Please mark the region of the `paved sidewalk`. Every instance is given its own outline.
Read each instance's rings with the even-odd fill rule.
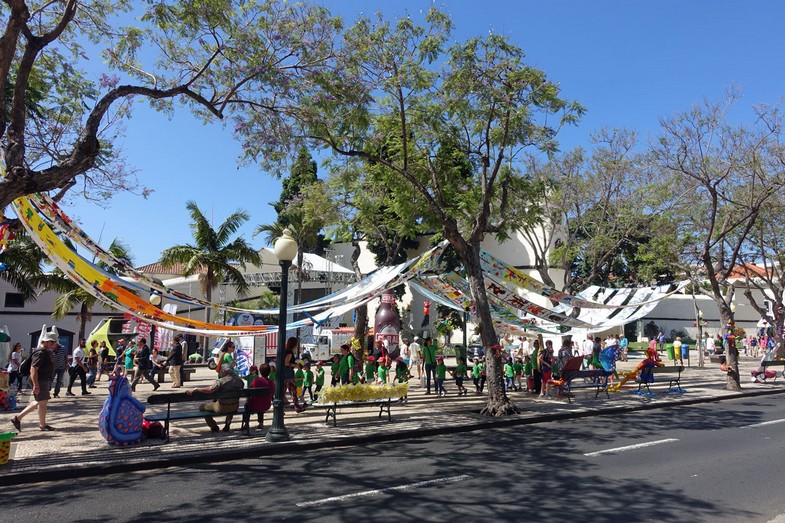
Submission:
[[[232,432],[212,433],[202,419],[178,421],[171,424],[171,443],[165,444],[160,440],[148,440],[131,447],[108,446],[97,430],[97,418],[106,395],[106,381],[89,396],[64,397],[51,400],[48,421],[58,429],[54,432],[42,432],[37,429],[37,416],[33,413],[23,420],[22,432],[14,439],[11,462],[0,466],[0,485],[78,477],[149,468],[152,461],[159,467],[205,461],[218,461],[285,453],[302,450],[423,437],[446,433],[467,432],[502,426],[523,425],[572,418],[699,403],[741,397],[785,392],[785,379],[779,378],[776,383],[754,384],[750,382],[749,370],[757,367],[757,360],[744,358],[742,362],[742,393],[725,391],[725,377],[714,363],[703,369],[689,368],[681,375],[685,393],[664,393],[664,384],[655,386],[656,396],[649,397],[630,394],[638,386],[631,384],[607,399],[603,393],[596,400],[592,389],[576,389],[574,401],[536,399],[526,393],[510,393],[522,414],[500,418],[489,418],[478,414],[484,403],[483,397],[472,395],[457,397],[454,384],[447,384],[448,395],[442,398],[425,394],[415,378],[411,383],[408,405],[392,404],[392,423],[378,417],[378,408],[364,407],[338,410],[338,426],[326,425],[324,409],[310,409],[300,415],[287,408],[285,422],[291,437],[289,442],[273,444],[266,441],[264,435],[271,422],[272,412],[265,415],[265,429],[251,429],[250,437],[239,430],[240,420],[236,416]],[[216,374],[205,367],[199,367],[188,387],[204,386],[212,382]],[[11,420],[15,413],[0,413],[0,431],[14,431]],[[136,397],[145,402],[153,387],[146,383],[137,387]],[[619,364],[621,371],[633,368],[639,360]],[[148,405],[148,412],[159,412],[161,408]],[[170,392],[168,382],[158,392]],[[191,409],[195,406],[184,404],[176,408]],[[23,406],[29,396],[22,396]]]

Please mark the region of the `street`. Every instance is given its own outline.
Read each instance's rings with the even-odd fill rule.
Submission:
[[[605,416],[441,436],[432,441],[425,439],[328,450],[303,454],[156,470],[154,453],[150,456],[150,471],[71,481],[42,483],[14,489],[3,497],[5,518],[50,521],[159,519],[169,521],[270,519],[276,521],[442,521],[459,518],[464,521],[532,521],[573,519],[585,521],[769,521],[785,512],[780,475],[783,465],[785,410],[779,395],[656,410],[613,417]]]

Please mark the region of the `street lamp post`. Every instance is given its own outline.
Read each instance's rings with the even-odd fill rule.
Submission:
[[[704,315],[703,311],[699,309],[698,312],[698,368],[704,368],[704,361],[705,343],[703,330],[704,324]]]
[[[152,290],[149,298],[149,302],[154,306],[159,309],[162,302],[162,297],[160,293],[156,290]],[[155,345],[155,338],[157,330],[156,324],[151,324],[152,326],[150,332],[150,344],[154,349]],[[159,345],[159,352],[161,348]]]
[[[284,374],[283,364],[285,357],[286,327],[288,280],[288,270],[297,254],[297,243],[291,236],[289,229],[284,229],[281,237],[276,240],[274,247],[274,251],[281,267],[281,281],[278,338],[278,342],[276,362],[278,369],[275,385],[275,394],[273,402],[274,411],[272,425],[266,436],[267,441],[274,442],[289,441],[289,435],[284,424]]]

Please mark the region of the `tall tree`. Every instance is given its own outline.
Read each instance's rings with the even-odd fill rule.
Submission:
[[[92,318],[92,310],[99,300],[65,276],[58,270],[47,278],[45,289],[60,293],[55,302],[52,317],[59,320],[67,316],[76,306],[80,308],[75,318],[79,325],[78,334],[79,339],[86,337],[86,325]],[[133,258],[127,245],[120,238],[115,238],[107,249],[113,256],[131,266],[133,265]],[[97,265],[104,270],[117,275],[116,269],[100,260]]]
[[[278,221],[284,225],[288,225],[287,209],[294,200],[300,197],[304,188],[318,181],[318,169],[317,164],[305,146],[298,148],[296,160],[292,163],[289,175],[282,180],[282,187],[281,194],[278,201],[271,203],[278,216]]]
[[[0,180],[0,211],[20,195],[72,187],[79,181],[87,193],[102,198],[118,190],[134,188],[134,182],[115,144],[122,129],[116,125],[131,114],[132,100],[144,100],[163,112],[173,112],[175,99],[208,121],[229,118],[251,103],[262,126],[283,132],[279,101],[306,76],[326,66],[341,24],[322,7],[269,0],[248,3],[206,2],[108,2],[104,0],[41,2],[11,1],[2,3],[0,15],[6,20],[0,42],[0,92],[5,96],[0,108],[0,142],[6,153],[7,178]],[[107,70],[96,75],[86,72],[99,54]]]
[[[783,338],[783,325],[785,325],[785,226],[782,219],[785,214],[785,195],[777,191],[762,209],[760,217],[748,236],[746,245],[741,255],[744,283],[743,294],[754,309],[774,327],[774,338],[778,358],[785,358],[785,344]]]
[[[226,282],[235,287],[239,295],[247,293],[249,286],[242,273],[247,263],[261,264],[260,254],[242,238],[232,238],[243,223],[249,219],[248,213],[239,210],[231,214],[215,229],[193,201],[188,201],[186,205],[192,220],[190,225],[193,236],[193,244],[176,245],[163,251],[161,255],[161,263],[168,267],[181,266],[182,276],[198,275],[199,287],[206,301],[211,302],[213,292],[221,283]],[[205,307],[205,321],[209,323],[211,318],[211,308]],[[206,339],[203,348],[207,350]]]
[[[684,238],[681,269],[693,279],[695,287],[712,298],[719,310],[724,325],[734,319],[733,303],[736,289],[730,280],[739,265],[751,234],[759,223],[762,212],[776,194],[782,191],[785,178],[785,150],[783,146],[782,123],[779,111],[766,107],[755,107],[755,122],[751,125],[729,123],[727,113],[737,98],[737,93],[732,92],[719,102],[707,101],[661,122],[662,130],[658,141],[654,145],[650,156],[656,165],[670,176],[669,187],[682,192],[689,203],[678,207],[677,223],[679,235]],[[732,391],[741,389],[738,368],[738,349],[732,346],[727,352],[728,373],[727,388]]]
[[[574,122],[583,108],[560,97],[558,84],[548,81],[544,72],[525,64],[523,51],[498,34],[463,41],[446,48],[452,25],[446,13],[431,7],[420,26],[410,16],[394,21],[363,18],[345,32],[343,44],[337,53],[335,69],[328,74],[317,73],[298,86],[297,107],[290,113],[292,125],[302,130],[301,137],[330,148],[335,154],[359,158],[385,167],[396,176],[391,191],[404,190],[414,194],[429,224],[442,230],[464,264],[480,320],[483,345],[490,347],[497,345],[480,265],[480,243],[490,233],[503,239],[521,224],[517,207],[511,205],[512,197],[528,201],[532,183],[520,170],[519,156],[526,150],[556,151],[555,137],[561,125]],[[499,351],[489,351],[489,398],[483,412],[492,416],[518,412],[504,392]],[[268,131],[250,121],[244,131],[254,140]],[[461,168],[447,166],[470,164],[469,178]]]
[[[588,152],[580,148],[558,156],[541,165],[535,159],[531,159],[531,168],[543,180],[544,190],[539,202],[543,211],[541,219],[524,226],[523,233],[534,252],[534,263],[542,280],[550,285],[575,293],[589,285],[618,286],[648,284],[658,275],[669,273],[669,262],[679,251],[673,248],[676,230],[669,225],[668,209],[678,200],[663,182],[660,172],[650,168],[645,151],[639,150],[635,132],[621,129],[604,129],[592,135],[593,148]],[[563,270],[565,279],[557,284],[552,277],[552,266]]]

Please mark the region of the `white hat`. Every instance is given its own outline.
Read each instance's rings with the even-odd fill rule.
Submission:
[[[274,362],[270,362],[269,365],[272,368],[276,368],[276,363]]]
[[[414,336],[414,341],[416,341],[420,340],[420,337],[418,336]]]
[[[47,332],[42,335],[41,340],[42,343],[47,341],[54,342],[58,342],[58,337],[56,333],[52,332]]]

